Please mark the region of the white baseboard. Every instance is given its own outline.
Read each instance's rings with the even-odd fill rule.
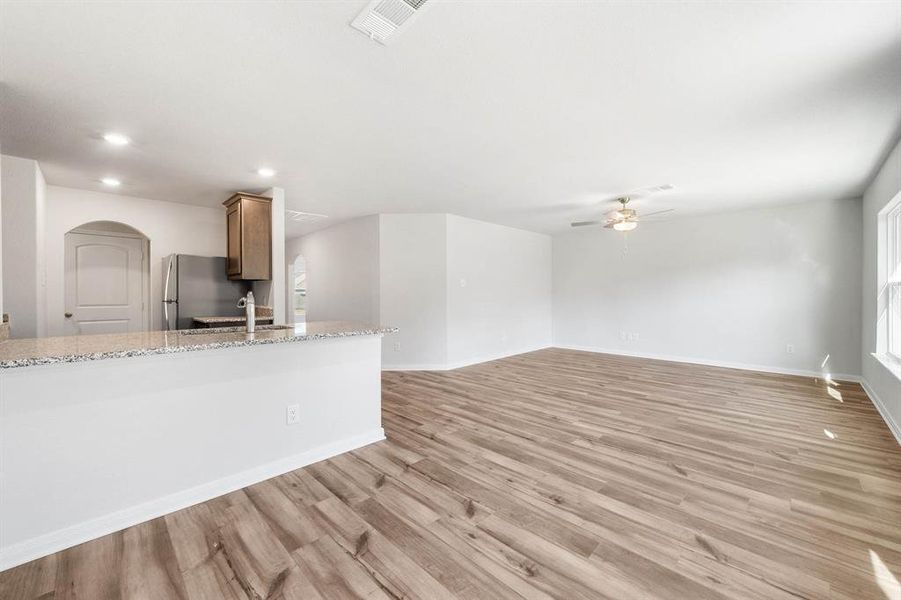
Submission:
[[[602,349],[595,347],[572,345],[555,345],[555,347],[566,349],[624,356],[646,358],[673,362],[686,363],[753,371],[802,376],[806,377],[823,378],[823,372],[808,370],[789,369],[777,367],[718,361],[642,353],[619,350]],[[847,381],[859,383],[900,445],[901,445],[901,426],[896,422],[879,397],[865,379],[859,375],[835,373],[829,373],[832,379],[838,381]]]
[[[382,427],[364,434],[344,439],[213,481],[189,489],[20,542],[0,550],[0,571],[4,570],[59,551],[191,506],[277,476],[384,439],[384,432]]]
[[[381,369],[383,371],[442,371],[447,370],[447,365],[444,363],[434,363],[432,364],[424,363],[422,364],[397,364],[393,365],[387,364],[383,365]]]
[[[517,350],[476,356],[460,361],[456,361],[451,363],[433,364],[409,364],[393,365],[387,364],[382,366],[382,371],[446,371],[509,357],[552,347],[550,344],[545,344],[525,347]]]
[[[860,383],[869,398],[892,433],[899,445],[901,445],[901,426],[896,422],[891,414],[887,409],[882,401],[865,379],[861,379]]]
[[[565,349],[590,352],[674,362],[761,372],[819,378],[823,377],[824,373],[820,371],[785,368],[781,367],[732,362],[688,357],[628,351],[617,349],[609,349],[591,346],[555,344],[554,347]],[[860,382],[860,375],[853,374],[829,373],[833,380],[842,381]]]
[[[465,367],[510,357],[532,352],[551,347],[551,344],[543,344],[539,345],[529,346],[512,351],[475,356],[448,364],[447,369],[451,370]]]

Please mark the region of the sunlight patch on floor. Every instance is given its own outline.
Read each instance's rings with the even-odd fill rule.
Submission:
[[[876,552],[869,550],[870,559],[876,579],[877,584],[885,595],[887,600],[901,600],[901,584],[898,579],[888,568]]]

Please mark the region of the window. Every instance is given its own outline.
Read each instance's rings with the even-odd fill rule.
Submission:
[[[895,360],[901,362],[901,202],[895,202],[895,205],[886,216],[886,281],[887,303],[887,353]]]

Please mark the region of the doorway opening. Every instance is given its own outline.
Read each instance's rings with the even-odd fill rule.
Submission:
[[[97,334],[145,331],[149,329],[149,239],[137,229],[122,223],[110,221],[93,221],[81,225],[65,233],[64,329],[67,334]]]
[[[300,255],[295,258],[293,265],[293,297],[294,323],[304,323],[306,319],[306,266],[304,257]]]

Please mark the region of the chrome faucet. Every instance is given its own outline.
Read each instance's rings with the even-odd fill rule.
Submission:
[[[246,314],[246,333],[255,333],[255,300],[252,291],[249,291],[246,297],[242,297],[238,302],[237,307],[241,308],[245,308]]]

